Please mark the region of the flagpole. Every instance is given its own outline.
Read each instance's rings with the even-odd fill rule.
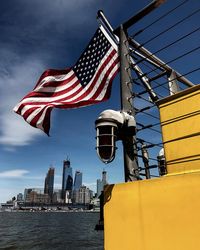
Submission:
[[[131,84],[132,86],[131,79],[130,57],[129,54],[129,45],[127,33],[124,30],[123,25],[120,26],[119,43],[120,68],[120,92],[121,106],[121,110],[128,113],[130,115],[135,116],[135,111],[132,104],[132,97]],[[124,176],[125,182],[134,181],[139,179],[139,172],[137,159],[136,136],[124,135],[122,139],[123,148],[124,162]],[[114,30],[104,15],[103,11],[99,10],[97,16],[98,20],[103,24],[102,25],[106,27],[108,31],[114,34]]]
[[[128,37],[126,31],[125,32],[124,28],[122,24],[120,27],[120,44],[119,48],[120,62],[120,83],[121,103],[121,107],[122,111],[126,112],[134,117],[135,117],[135,112],[134,108],[132,104],[132,89],[131,72],[130,63],[129,46]],[[139,179],[139,172],[138,167],[137,156],[136,137],[134,136],[126,135],[126,132],[122,139],[123,146],[124,160],[124,164],[125,182],[134,181]]]
[[[135,118],[135,110],[133,104],[132,82],[131,75],[131,69],[130,64],[131,64],[129,52],[129,43],[128,38],[127,29],[137,22],[145,16],[165,2],[165,0],[154,0],[148,5],[143,9],[122,24],[114,30],[104,15],[103,11],[99,10],[97,14],[97,17],[100,21],[107,29],[110,32],[119,36],[119,44],[120,66],[120,90],[121,106],[121,110],[131,115]],[[137,157],[137,153],[136,136],[132,136],[124,134],[122,140],[123,145],[124,163],[124,170],[125,182],[134,181],[140,179],[139,174],[138,162]]]

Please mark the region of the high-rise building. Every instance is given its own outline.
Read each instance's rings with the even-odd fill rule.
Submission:
[[[32,188],[25,188],[24,193],[24,200],[26,203],[27,196],[32,190]]]
[[[102,179],[103,185],[104,187],[107,183],[107,175],[106,177],[107,173],[105,170],[102,172]]]
[[[107,183],[107,177],[106,176],[107,172],[104,170],[102,173],[102,179],[97,179],[97,197],[99,197],[100,196],[102,191],[103,191],[104,187]]]
[[[44,194],[48,194],[50,199],[51,201],[53,197],[53,195],[54,181],[54,177],[55,169],[52,167],[50,167],[46,176],[45,181],[44,190]]]
[[[27,194],[26,199],[26,203],[36,203],[45,204],[49,203],[50,199],[49,201],[49,195],[47,194],[42,193],[38,193],[35,191],[31,191],[31,192]]]
[[[71,195],[73,184],[72,169],[70,165],[70,160],[68,159],[63,161],[63,170],[62,187],[62,199],[65,199],[66,193],[67,190]]]
[[[17,201],[23,201],[23,195],[24,194],[21,193],[17,194]]]
[[[80,171],[76,171],[74,180],[73,193],[72,199],[73,203],[79,203],[79,191],[82,185],[82,173]]]
[[[77,203],[82,204],[89,204],[91,200],[91,190],[85,186],[81,186],[79,190],[79,202]]]
[[[103,184],[101,179],[97,179],[97,196],[98,198],[101,194],[102,189],[103,191]]]
[[[63,203],[62,196],[62,190],[60,189],[55,189],[53,195],[53,203]]]
[[[82,173],[80,171],[76,171],[74,181],[74,190],[79,190],[79,189],[82,185]]]

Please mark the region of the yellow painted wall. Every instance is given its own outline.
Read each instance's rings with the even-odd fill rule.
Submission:
[[[168,175],[155,179],[145,180],[107,186],[105,190],[104,213],[104,232],[105,250],[196,250],[200,249],[200,84],[157,102],[160,111],[160,115],[165,155]]]
[[[160,111],[160,116],[162,131],[164,147],[165,154],[167,166],[167,171],[169,174],[183,172],[200,169],[200,85],[189,88],[174,95],[166,98],[158,102],[158,106]]]
[[[174,175],[153,179],[113,185],[107,186],[105,193],[104,218],[104,232],[105,250],[196,250],[200,249],[200,172],[193,173]]]

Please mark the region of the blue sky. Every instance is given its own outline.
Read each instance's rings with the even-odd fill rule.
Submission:
[[[100,112],[108,108],[120,110],[119,77],[116,77],[113,83],[112,94],[109,101],[96,105],[79,109],[65,110],[54,109],[51,118],[51,136],[47,137],[43,132],[30,126],[19,116],[15,114],[12,110],[16,103],[33,88],[43,71],[49,68],[61,69],[73,65],[84,49],[97,28],[96,14],[98,10],[102,9],[114,27],[118,25],[147,5],[150,1],[146,0],[136,1],[126,0],[122,1],[78,0],[71,1],[65,0],[33,0],[2,0],[0,4],[0,107],[0,202],[4,202],[28,187],[43,187],[46,173],[51,164],[55,167],[55,188],[61,188],[62,161],[69,157],[73,171],[78,170],[83,171],[83,182],[91,188],[95,188],[96,179],[101,177],[101,173],[103,169],[107,170],[109,183],[115,183],[124,181],[122,149],[119,142],[116,158],[111,164],[105,165],[98,159],[95,149],[95,128],[94,123]],[[180,9],[154,25],[138,36],[138,41],[142,43],[200,7],[199,1],[189,0]],[[198,13],[174,29],[146,45],[149,50],[154,51],[173,41],[177,38],[198,27],[200,17]],[[157,55],[164,61],[169,61],[182,53],[198,46],[200,38],[199,33],[198,32],[167,50],[163,51]],[[135,32],[144,27],[183,1],[176,0],[167,2],[137,24],[130,30],[130,34]],[[199,50],[176,62],[169,64],[183,74],[199,66]],[[198,76],[199,72],[195,73],[187,77],[194,83],[199,83]],[[156,136],[151,133],[145,135],[147,140],[155,140]]]

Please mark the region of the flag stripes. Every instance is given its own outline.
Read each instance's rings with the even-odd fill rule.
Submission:
[[[52,108],[60,108],[64,109],[81,107],[93,104],[107,100],[110,96],[112,79],[113,80],[119,69],[119,59],[117,45],[113,46],[114,42],[111,43],[109,37],[109,43],[105,35],[106,30],[101,26],[98,30],[98,36],[95,34],[85,52],[75,65],[74,67],[63,70],[48,70],[44,72],[33,90],[28,94],[15,106],[14,111],[23,117],[26,122],[27,122],[32,126],[39,128],[49,135],[50,123],[50,115]],[[95,48],[96,53],[94,57],[90,55],[86,57],[90,52],[88,48],[92,48]],[[97,50],[101,52],[97,55]],[[81,65],[84,65],[84,72],[82,67]],[[90,71],[95,73],[91,75]],[[104,40],[105,46],[102,44]],[[80,63],[84,60],[84,64]],[[93,53],[94,49],[90,51]],[[82,82],[84,78],[84,83]]]

